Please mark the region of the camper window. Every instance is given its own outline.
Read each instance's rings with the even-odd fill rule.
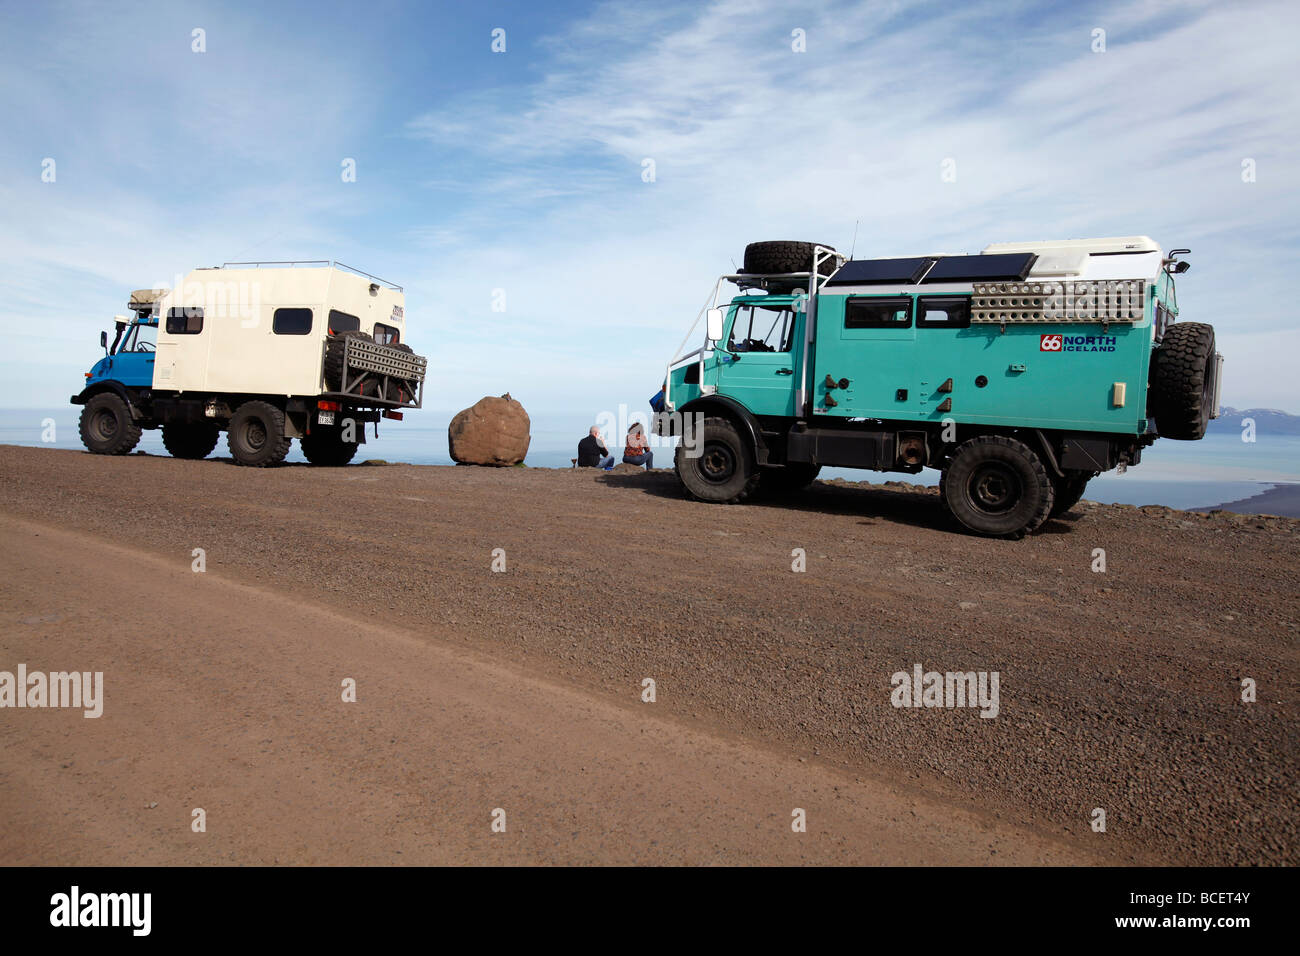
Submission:
[[[172,335],[191,334],[200,334],[203,327],[203,307],[189,307],[187,308],[173,308],[168,310],[165,326],[167,333]]]
[[[272,331],[276,334],[295,335],[305,335],[310,333],[312,326],[312,310],[305,308],[282,308],[274,310]]]
[[[349,331],[359,331],[361,322],[357,316],[331,309],[328,315],[328,334],[337,334]]]

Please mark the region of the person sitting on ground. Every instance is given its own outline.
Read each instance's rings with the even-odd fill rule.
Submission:
[[[634,423],[628,431],[623,459],[624,463],[635,465],[644,465],[647,471],[653,469],[653,456],[649,449],[648,442],[641,423]]]
[[[596,467],[609,470],[614,464],[613,456],[608,451],[597,426],[592,426],[589,431],[589,435],[580,441],[578,448],[578,467]]]

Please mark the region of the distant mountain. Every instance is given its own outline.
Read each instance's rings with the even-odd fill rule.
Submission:
[[[1247,418],[1253,419],[1257,434],[1288,435],[1300,435],[1300,416],[1293,415],[1280,410],[1257,408],[1240,410],[1224,405],[1219,418],[1211,421],[1207,430],[1211,433],[1233,432],[1240,434],[1242,427],[1242,419]]]

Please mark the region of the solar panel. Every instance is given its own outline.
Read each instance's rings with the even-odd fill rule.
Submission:
[[[932,257],[903,258],[859,260],[850,260],[826,283],[827,285],[900,284],[914,284],[933,260]]]
[[[1019,280],[1025,279],[1037,258],[1035,253],[1004,253],[941,257],[925,276],[923,283],[976,281]]]

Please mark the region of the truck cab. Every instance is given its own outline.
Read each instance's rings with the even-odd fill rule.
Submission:
[[[753,243],[746,251],[746,269],[718,278],[711,301],[696,319],[707,324],[703,346],[670,362],[656,420],[660,434],[672,434],[692,416],[704,439],[680,446],[676,470],[687,493],[702,501],[736,503],[763,487],[780,493],[805,488],[825,465],[914,474],[929,466],[941,472],[942,500],[962,526],[979,534],[1019,537],[1073,506],[1096,473],[1140,463],[1141,451],[1159,437],[1198,440],[1217,411],[1221,364],[1210,325],[1179,322],[1174,278],[1189,268],[1181,249],[1165,254],[1152,239],[1141,237],[995,244],[976,254],[848,260],[827,246],[810,243]],[[737,285],[740,294],[720,304],[725,283]]]
[[[101,333],[101,347],[105,349],[105,356],[97,362],[86,375],[85,387],[89,390],[113,381],[132,388],[146,388],[152,385],[155,360],[158,322],[156,316],[136,313],[131,319],[121,315],[115,316],[116,334],[111,347],[107,341],[107,333]]]

